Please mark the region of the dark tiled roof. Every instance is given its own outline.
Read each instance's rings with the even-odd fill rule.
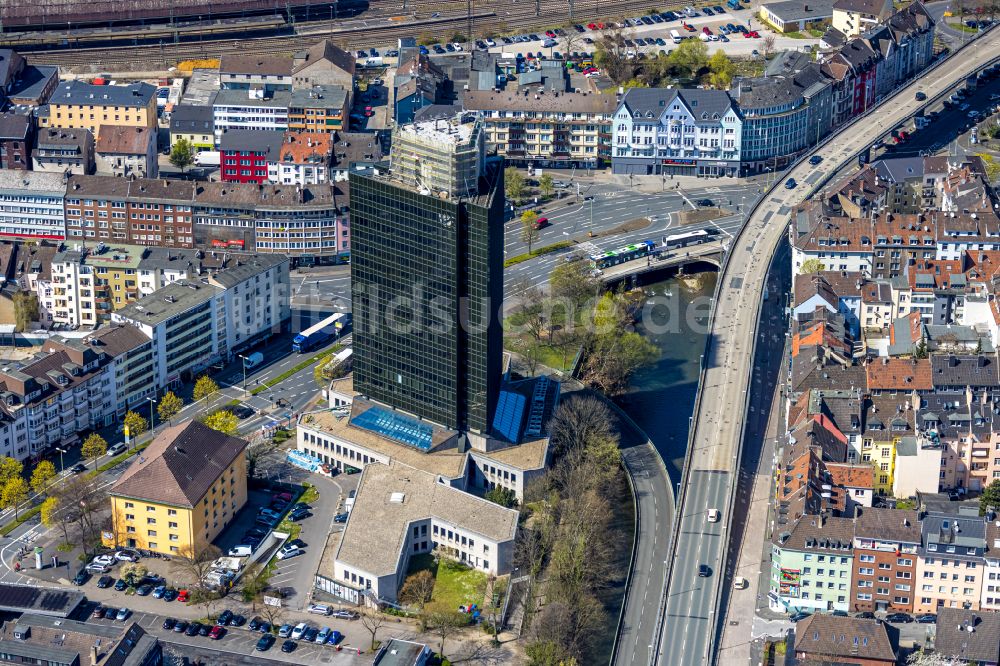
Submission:
[[[978,355],[943,355],[932,355],[932,380],[935,388],[947,387],[964,388],[968,386],[998,386],[1000,379],[998,375],[998,365],[994,356]]]
[[[95,85],[79,81],[68,81],[58,85],[49,102],[54,104],[120,106],[132,108],[142,108],[147,106],[155,93],[155,87],[149,83],[141,82],[128,85]]]
[[[219,70],[221,74],[242,74],[280,76],[290,76],[293,68],[293,62],[291,58],[280,56],[236,55],[226,55],[221,58]]]
[[[102,351],[112,357],[117,357],[150,342],[149,338],[139,329],[131,325],[123,324],[101,328],[93,334],[83,340],[95,349]]]
[[[907,510],[883,508],[858,508],[859,513],[856,518],[855,527],[855,536],[901,543],[920,544],[921,540],[920,513],[915,510]]]
[[[226,132],[221,136],[220,147],[222,151],[241,151],[258,152],[277,161],[284,135],[280,132],[267,130],[238,130],[234,129]]]
[[[850,12],[860,13],[877,16],[885,14],[892,11],[892,3],[885,0],[837,0],[833,4],[834,9]]]
[[[853,518],[829,517],[805,515],[795,524],[786,540],[779,545],[783,549],[852,556],[854,532],[854,522]]]
[[[174,107],[170,117],[170,130],[175,132],[198,133],[211,133],[214,128],[214,120],[213,107],[206,105],[179,105]]]
[[[142,454],[130,466],[110,489],[110,494],[135,498],[153,502],[185,507],[191,507],[202,498],[219,477],[244,451],[247,442],[212,429],[196,421],[189,421],[164,429]]]
[[[297,63],[292,72],[296,74],[318,62],[327,61],[336,67],[353,76],[355,72],[356,60],[353,54],[343,50],[330,40],[324,40],[296,56]]]
[[[987,611],[974,611],[956,608],[938,607],[937,612],[936,634],[934,642],[935,651],[943,655],[975,663],[981,662],[990,663],[1000,662],[1000,613]],[[973,631],[967,629],[971,626]]]
[[[31,127],[30,118],[24,114],[5,113],[0,116],[0,139],[11,140],[24,140],[27,136]]]

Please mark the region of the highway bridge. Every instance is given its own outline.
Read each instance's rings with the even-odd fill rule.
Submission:
[[[879,138],[911,117],[917,110],[980,69],[991,64],[1000,56],[1000,31],[994,30],[980,37],[905,86],[868,113],[833,134],[813,152],[806,155],[787,174],[799,183],[798,189],[786,190],[780,182],[763,196],[732,243],[720,273],[691,430],[688,453],[671,544],[669,577],[659,611],[660,627],[650,651],[651,662],[668,666],[697,666],[714,663],[717,655],[715,648],[723,586],[732,584],[726,572],[726,555],[738,463],[742,451],[758,327],[769,264],[786,233],[791,210]],[[709,508],[721,509],[723,521],[709,524],[705,519]],[[698,577],[698,567],[705,563],[712,571],[708,578]],[[823,158],[818,168],[804,161],[813,154]],[[915,92],[925,92],[928,102],[916,102]],[[646,612],[652,613],[653,594],[648,596]],[[646,657],[639,652],[636,661]]]
[[[605,283],[615,282],[650,273],[658,272],[670,269],[683,269],[684,266],[695,263],[708,263],[720,267],[728,241],[714,241],[712,242],[662,252],[655,257],[651,255],[606,268],[602,272],[600,280]]]

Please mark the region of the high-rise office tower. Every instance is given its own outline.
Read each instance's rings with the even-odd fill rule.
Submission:
[[[375,165],[350,173],[354,347],[354,388],[361,396],[454,430],[486,434],[492,421],[501,381],[502,334],[499,311],[503,295],[502,279],[504,187],[502,159],[485,159],[481,126],[475,117],[465,114],[450,119],[403,125],[394,131],[391,165]]]

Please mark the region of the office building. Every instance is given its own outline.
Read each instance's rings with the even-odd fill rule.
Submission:
[[[226,55],[221,58],[219,69],[221,87],[225,90],[253,90],[271,93],[278,91],[288,91],[292,89],[292,77],[293,59],[283,56],[235,55]]]
[[[350,87],[345,88],[337,85],[313,85],[308,88],[293,90],[289,101],[288,128],[295,131],[332,133],[347,129],[347,119],[350,109]]]
[[[502,299],[503,216],[504,198],[502,161],[483,159],[483,137],[479,121],[458,116],[452,119],[398,127],[393,138],[393,163],[389,170],[379,165],[351,172],[352,268],[354,327],[354,387],[359,393],[388,406],[455,430],[485,433],[490,426],[498,398],[501,375],[501,328],[496,312]],[[410,303],[409,312],[387,316],[386,305]]]
[[[210,428],[194,419],[164,429],[108,490],[111,507],[111,528],[104,538],[105,546],[139,548],[170,555],[192,557],[206,546],[231,522],[247,500],[247,464],[244,452],[248,442]]]
[[[62,240],[66,238],[63,214],[63,201],[66,187],[62,175],[3,169],[0,173],[0,237],[10,240]]]
[[[289,106],[291,99],[291,92],[282,90],[266,94],[259,90],[223,89],[217,93],[213,106],[213,119],[216,144],[219,145],[223,134],[231,130],[260,130],[283,131],[288,129],[289,113]]]

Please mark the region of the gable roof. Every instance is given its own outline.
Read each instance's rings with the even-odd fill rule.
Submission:
[[[327,38],[295,56],[295,64],[291,73],[296,74],[310,67],[318,62],[324,61],[353,76],[355,74],[356,60],[354,55],[343,50]]]
[[[243,74],[273,76],[291,76],[293,62],[291,58],[282,56],[246,55],[225,55],[221,57],[219,69],[220,74]]]
[[[920,511],[885,508],[864,507],[860,509],[855,521],[855,536],[875,539],[890,542],[917,544],[921,543]]]
[[[219,477],[243,452],[247,445],[245,440],[230,436],[208,427],[197,421],[187,421],[163,430],[129,467],[108,491],[112,495],[136,498],[145,501],[191,508],[200,500]]]
[[[861,659],[895,664],[896,659],[894,647],[885,625],[877,619],[862,619],[851,617],[842,617],[820,613],[817,613],[801,621],[796,627],[795,652],[819,656],[824,663],[856,663]]]
[[[95,149],[97,153],[123,154],[134,155],[146,155],[151,142],[155,142],[155,132],[145,127],[137,127],[113,125],[102,125],[99,129]]]
[[[933,389],[931,363],[929,358],[920,359],[914,358],[908,359],[883,357],[869,363],[866,367],[866,376],[869,389],[896,390],[904,391],[921,390],[929,390]]]
[[[983,662],[996,664],[1000,659],[1000,643],[997,639],[1000,634],[1000,613],[987,611],[974,611],[957,608],[939,607],[937,611],[936,635],[934,642],[935,651],[941,654],[973,663]]]

